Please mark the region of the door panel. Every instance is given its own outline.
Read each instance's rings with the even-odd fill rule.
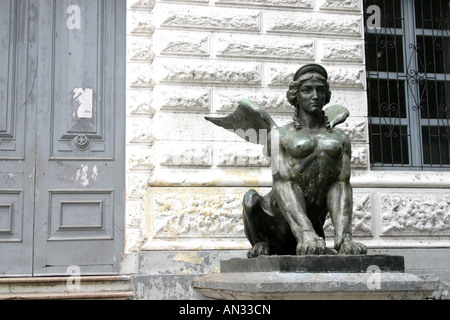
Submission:
[[[114,124],[114,87],[115,69],[114,65],[115,51],[115,1],[98,0],[92,1],[61,1],[56,0],[51,3],[55,18],[52,22],[52,28],[47,31],[51,36],[52,59],[55,61],[54,74],[50,88],[53,93],[53,102],[50,107],[53,115],[52,122],[51,159],[87,159],[98,158],[110,160],[114,158]],[[77,5],[80,9],[80,29],[68,29],[67,24],[67,8],[72,5]]]

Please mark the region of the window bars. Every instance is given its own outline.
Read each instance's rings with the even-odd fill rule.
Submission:
[[[381,23],[378,28],[365,25],[366,44],[367,80],[371,165],[373,169],[403,168],[407,170],[450,170],[449,110],[450,106],[450,21],[449,16],[450,0],[364,0],[365,13],[370,5],[376,5],[381,11]],[[365,21],[367,22],[371,13],[368,12]]]

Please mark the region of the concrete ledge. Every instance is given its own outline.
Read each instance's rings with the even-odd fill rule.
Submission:
[[[200,274],[188,274],[180,275],[166,274],[168,275],[161,274],[159,275],[137,275],[133,277],[134,289],[134,299],[137,300],[205,300],[205,297],[195,290],[192,285],[193,281],[204,275]]]
[[[193,287],[206,297],[210,299],[233,300],[304,300],[311,300],[346,299],[363,300],[367,299],[398,300],[408,300],[423,299],[439,288],[439,280],[425,280],[415,275],[404,273],[294,273],[268,272],[257,272],[255,273],[227,273],[207,275],[193,282]]]

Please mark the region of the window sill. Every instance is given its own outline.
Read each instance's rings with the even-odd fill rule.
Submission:
[[[450,188],[450,172],[446,171],[387,171],[371,170],[369,171],[356,171],[352,173],[351,184],[356,188]]]

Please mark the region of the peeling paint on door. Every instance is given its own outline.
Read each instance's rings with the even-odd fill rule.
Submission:
[[[96,165],[92,168],[92,172],[89,176],[89,166],[85,165],[80,165],[77,170],[76,173],[76,180],[81,186],[86,187],[90,186],[91,185],[98,180],[98,169]]]

